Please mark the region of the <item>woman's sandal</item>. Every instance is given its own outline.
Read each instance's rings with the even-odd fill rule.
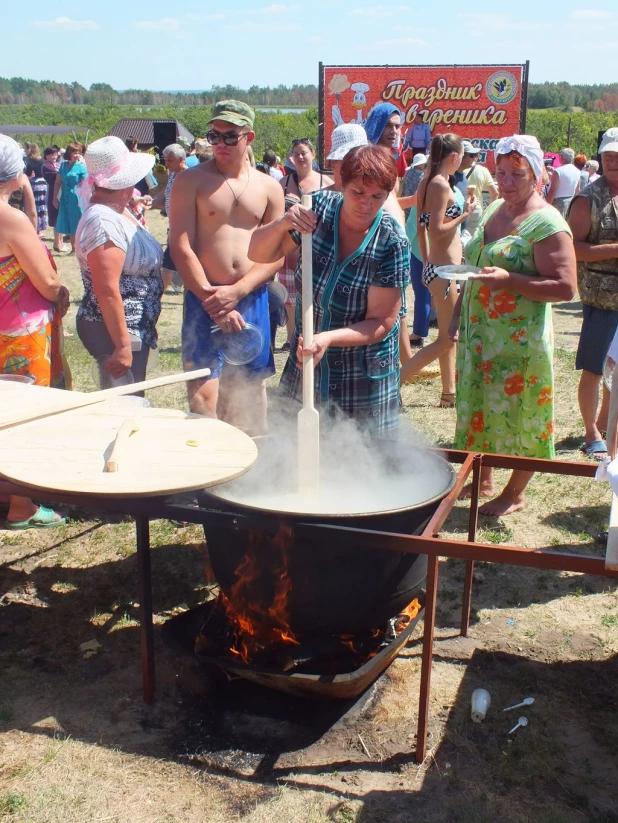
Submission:
[[[60,526],[66,524],[66,518],[62,517],[53,510],[41,505],[32,517],[23,521],[12,521],[6,520],[4,528],[8,530],[23,530],[33,528],[47,528]]]
[[[456,397],[455,393],[446,393],[442,392],[439,404],[439,408],[451,409],[455,407],[455,401]]]

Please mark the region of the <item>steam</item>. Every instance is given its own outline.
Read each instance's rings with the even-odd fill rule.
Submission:
[[[294,513],[335,514],[362,514],[407,508],[429,500],[441,494],[450,482],[450,473],[444,460],[427,449],[427,443],[402,419],[398,441],[387,441],[371,438],[353,421],[347,418],[332,418],[322,412],[320,424],[320,488],[316,494],[304,495],[297,491],[297,456],[296,417],[294,413],[284,416],[273,414],[269,409],[269,429],[272,435],[258,440],[259,456],[256,465],[240,478],[208,490],[214,494],[229,501],[264,509]]]

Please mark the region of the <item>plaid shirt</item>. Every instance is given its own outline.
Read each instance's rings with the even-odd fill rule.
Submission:
[[[366,319],[369,287],[399,288],[403,299],[409,276],[409,245],[404,233],[395,220],[381,210],[359,248],[338,265],[338,224],[343,198],[339,192],[320,191],[313,194],[313,209],[317,217],[317,225],[313,234],[313,279],[314,333],[353,325]],[[355,419],[373,435],[383,435],[397,428],[399,400],[399,320],[383,340],[370,345],[353,347],[329,347],[316,369],[316,404],[323,406],[333,405]],[[302,325],[302,304],[298,299],[295,317],[295,330],[288,359],[280,383],[282,392],[300,401],[302,397],[302,372],[296,366],[296,348]],[[296,285],[300,295],[302,289],[302,253],[296,272]],[[301,234],[293,231],[291,235],[300,246]]]

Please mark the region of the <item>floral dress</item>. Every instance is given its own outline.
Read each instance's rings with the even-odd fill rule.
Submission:
[[[465,286],[457,354],[457,421],[455,447],[475,451],[539,458],[554,458],[553,329],[550,303],[536,301],[507,289],[492,291],[480,281],[470,281]],[[484,240],[484,226],[504,201],[498,199],[487,208],[474,236],[465,249],[466,257],[471,264],[481,267],[496,266],[511,271],[535,276],[534,245],[558,232],[571,233],[566,221],[554,208],[546,207],[528,216],[512,234],[487,244]]]

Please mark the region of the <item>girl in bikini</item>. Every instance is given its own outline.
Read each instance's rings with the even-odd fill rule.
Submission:
[[[438,337],[434,342],[422,348],[404,364],[401,370],[401,383],[405,382],[439,358],[442,384],[440,408],[453,408],[455,403],[455,359],[456,345],[449,339],[448,330],[457,297],[457,288],[449,288],[450,283],[438,278],[435,268],[445,265],[459,265],[462,260],[462,246],[460,236],[460,227],[474,209],[474,197],[470,196],[464,201],[463,197],[453,184],[452,176],[459,166],[463,155],[463,143],[461,138],[453,133],[435,135],[432,141],[428,169],[418,189],[418,241],[424,264],[422,279],[430,291],[436,307],[438,326]]]

